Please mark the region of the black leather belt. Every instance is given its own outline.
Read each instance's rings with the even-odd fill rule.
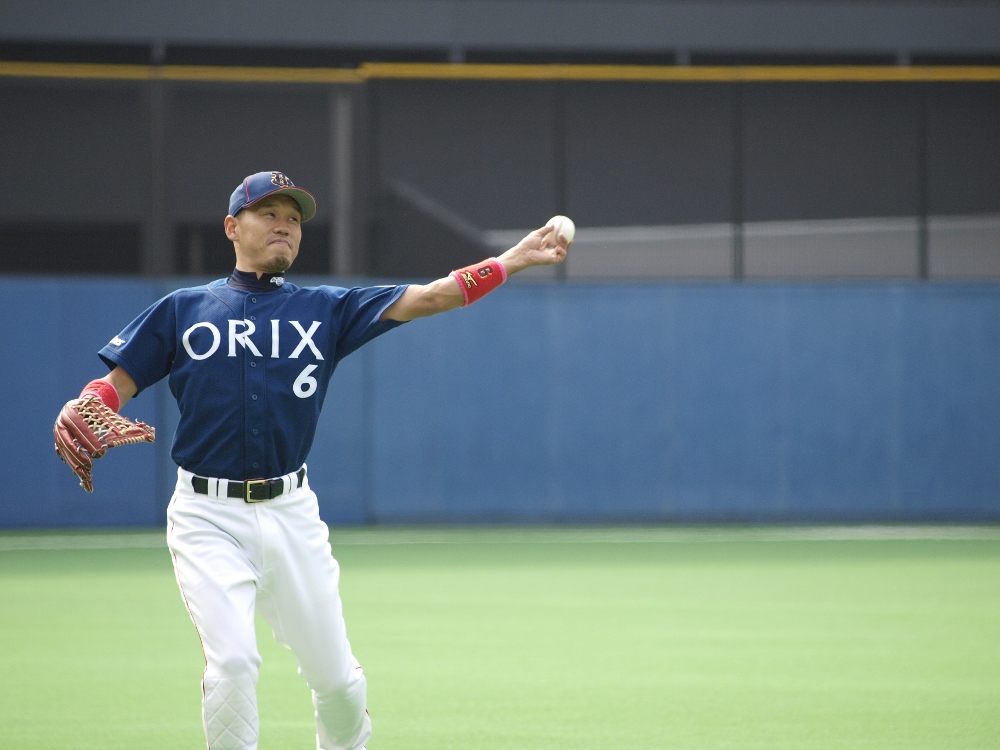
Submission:
[[[255,479],[242,482],[228,481],[227,496],[231,498],[240,498],[249,503],[259,502],[269,500],[279,496],[284,493],[284,476],[272,479]],[[193,491],[199,494],[208,494],[209,483],[217,480],[199,476],[192,476]],[[304,466],[293,475],[298,480],[294,489],[301,488],[306,474],[306,467]]]

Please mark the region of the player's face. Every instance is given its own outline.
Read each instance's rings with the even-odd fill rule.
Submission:
[[[225,226],[227,235],[234,243],[237,259],[237,266],[240,270],[264,273],[281,273],[288,269],[297,256],[301,239],[301,214],[297,203],[285,194],[267,197],[244,209],[235,217],[227,217]]]

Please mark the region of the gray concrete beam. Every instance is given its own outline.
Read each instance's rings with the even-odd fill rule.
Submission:
[[[61,0],[9,0],[5,3],[2,40],[291,46],[353,46],[404,47],[646,51],[682,50],[842,53],[900,52],[986,54],[1000,53],[1000,3],[855,2],[670,2],[585,0],[300,0],[291,4],[255,5],[251,11],[241,0],[180,0],[140,3],[129,0],[92,0],[86,3],[66,3]]]

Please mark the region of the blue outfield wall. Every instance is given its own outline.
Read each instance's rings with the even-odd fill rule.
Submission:
[[[345,359],[334,377],[308,466],[329,523],[550,522],[999,521],[1000,510],[1000,284],[773,283],[512,284],[469,309],[410,323]],[[150,302],[187,281],[6,277],[0,279],[4,309],[3,403],[9,418],[0,440],[11,488],[0,503],[0,527],[139,526],[162,524],[175,475],[168,448],[178,414],[164,382],[131,402],[124,412],[158,427],[158,443],[114,450],[97,464],[95,493],[86,495],[52,451],[51,425],[61,405],[104,369],[95,352]]]

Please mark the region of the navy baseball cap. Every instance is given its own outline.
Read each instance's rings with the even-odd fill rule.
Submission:
[[[287,176],[280,172],[274,171],[263,171],[246,177],[243,181],[232,193],[229,204],[229,215],[235,216],[241,210],[251,205],[266,196],[277,194],[287,195],[298,204],[303,222],[310,220],[315,216],[317,210],[315,198],[308,191],[296,186]]]

